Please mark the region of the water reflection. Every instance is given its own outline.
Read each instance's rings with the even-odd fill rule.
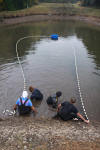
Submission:
[[[95,75],[100,76],[100,73],[94,72],[93,72]]]
[[[99,100],[100,94],[100,54],[99,50],[100,44],[99,40],[100,38],[100,29],[84,24],[80,22],[70,21],[65,22],[50,22],[30,24],[25,24],[16,26],[4,27],[0,27],[0,34],[2,38],[0,40],[0,101],[0,110],[1,114],[6,107],[12,109],[12,106],[16,101],[19,96],[21,96],[23,88],[23,80],[21,70],[17,61],[15,49],[15,45],[17,40],[22,37],[31,35],[35,36],[40,35],[49,36],[53,33],[56,33],[60,35],[59,41],[53,41],[49,38],[32,38],[26,39],[20,42],[18,46],[19,55],[21,60],[27,82],[27,90],[29,85],[32,85],[41,90],[44,95],[44,100],[38,103],[34,102],[33,103],[37,108],[39,112],[38,116],[42,115],[49,116],[53,116],[55,112],[50,109],[47,105],[45,101],[48,96],[55,92],[59,90],[63,92],[63,96],[60,101],[67,100],[65,99],[69,100],[71,96],[79,97],[76,85],[76,80],[74,60],[74,54],[73,56],[74,47],[76,50],[77,58],[79,75],[80,79],[82,92],[86,110],[90,118],[100,120],[99,116],[100,112],[99,106],[100,104]],[[80,101],[78,101],[77,106],[82,113],[82,110]]]
[[[84,44],[87,48],[88,52],[88,55],[89,53],[91,58],[92,56],[94,60],[97,66],[97,68],[98,66],[100,70],[100,32],[98,32],[98,30],[93,29],[85,27],[79,27],[81,28],[77,28],[76,31],[78,37],[81,38]]]

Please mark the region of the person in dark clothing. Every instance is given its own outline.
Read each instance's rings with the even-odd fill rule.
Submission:
[[[65,121],[75,119],[73,118],[78,118],[78,117],[86,123],[89,123],[89,120],[87,120],[79,113],[77,109],[74,105],[76,101],[76,99],[75,98],[71,98],[70,101],[71,102],[66,101],[58,105],[57,110],[57,114],[61,119]]]
[[[58,104],[58,99],[62,94],[63,93],[59,91],[54,94],[48,97],[46,101],[48,105],[52,105],[53,108],[56,108]]]
[[[31,100],[42,100],[43,98],[43,94],[37,89],[31,86],[30,85],[29,90],[31,93],[32,93],[30,97]]]

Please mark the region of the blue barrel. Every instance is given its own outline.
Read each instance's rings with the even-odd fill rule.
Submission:
[[[58,35],[57,34],[53,34],[52,36],[51,34],[51,39],[54,40],[58,40]]]

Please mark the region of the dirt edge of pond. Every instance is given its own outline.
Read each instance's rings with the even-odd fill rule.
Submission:
[[[2,120],[1,118],[0,125],[0,150],[25,150],[99,150],[100,148],[100,124],[98,123],[94,123],[86,124],[83,122],[73,121],[65,122],[60,120],[50,119],[42,117],[41,118],[21,117],[13,117],[8,119]]]
[[[100,124],[98,123],[91,123],[88,125],[82,122],[73,121],[67,122],[51,119],[47,119],[42,117],[37,119],[35,118],[28,118],[30,117],[23,118],[11,117],[13,118],[5,119],[0,119],[0,150],[52,150],[100,150]],[[91,17],[85,16],[62,16],[52,15],[54,16],[46,15],[34,15],[30,16],[26,16],[13,18],[5,18],[0,24],[3,25],[10,25],[23,23],[30,22],[49,21],[56,20],[54,21],[75,20],[81,20],[86,22],[92,24],[100,26],[100,18]]]
[[[73,16],[63,15],[51,15],[45,14],[47,15],[33,15],[25,16],[13,17],[5,18],[1,19],[0,24],[1,25],[10,25],[23,23],[32,22],[48,21],[62,21],[69,20],[73,20],[80,21],[78,20],[82,21],[92,24],[100,26],[100,17],[95,17],[91,16],[93,17],[88,16],[72,15]]]

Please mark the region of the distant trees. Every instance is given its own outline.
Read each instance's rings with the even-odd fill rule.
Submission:
[[[16,10],[26,8],[38,3],[38,0],[0,0],[0,10]]]
[[[82,5],[85,6],[100,6],[100,0],[0,0],[0,10],[16,10],[20,9],[27,8],[35,4],[38,4],[38,2],[43,2],[54,3],[52,2],[59,3],[69,3],[67,2],[75,3],[79,1],[81,1]]]
[[[4,9],[4,5],[3,0],[0,0],[0,10]]]
[[[80,0],[82,1],[82,5],[87,6],[100,6],[100,0]]]
[[[68,3],[69,2],[74,3],[80,0],[39,0],[39,2],[43,2],[54,3],[52,2],[59,3]]]

